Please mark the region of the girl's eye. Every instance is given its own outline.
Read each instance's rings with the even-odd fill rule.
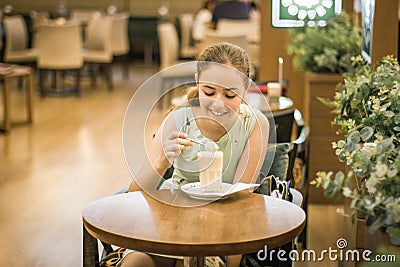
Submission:
[[[213,96],[214,94],[214,92],[208,92],[204,91],[204,94],[207,96]]]
[[[238,95],[237,94],[233,92],[228,92],[230,93],[226,93],[225,96],[230,99],[234,98]]]

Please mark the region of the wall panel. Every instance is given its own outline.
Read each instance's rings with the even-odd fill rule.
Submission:
[[[202,0],[191,0],[189,5],[187,0],[175,0],[171,1],[159,0],[142,1],[138,0],[84,0],[86,1],[78,0],[67,0],[67,9],[70,10],[75,8],[90,9],[101,9],[105,10],[108,5],[113,4],[117,6],[118,10],[125,11],[129,11],[134,15],[157,15],[158,8],[163,5],[169,7],[170,13],[172,15],[183,13],[195,13],[202,7]],[[48,11],[52,13],[56,13],[59,5],[59,1],[39,0],[30,1],[22,0],[5,0],[1,2],[1,7],[8,4],[13,5],[14,11],[20,13],[20,12],[25,13],[31,10],[39,10]]]

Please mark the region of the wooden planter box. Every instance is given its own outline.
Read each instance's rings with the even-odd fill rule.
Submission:
[[[388,235],[382,231],[378,230],[375,232],[371,234],[369,231],[368,227],[365,228],[364,249],[368,249],[371,250],[374,254],[376,253],[380,254],[378,250],[379,248],[383,249],[385,254],[388,253],[396,255],[397,263],[398,265],[400,261],[400,246],[394,246],[394,245],[390,243]]]
[[[343,81],[343,76],[338,74],[330,74],[306,73],[304,81],[305,96],[304,97],[304,117],[306,124],[310,126],[310,148],[309,171],[309,177],[310,181],[315,179],[317,171],[345,171],[345,164],[340,162],[334,152],[331,143],[340,139],[336,134],[338,128],[330,125],[335,115],[331,113],[331,109],[320,102],[316,97],[333,98],[337,84]],[[309,191],[309,201],[316,203],[329,203],[333,201],[324,197],[322,189],[310,186]]]
[[[399,266],[400,256],[400,246],[395,246],[390,243],[389,238],[387,234],[379,230],[373,233],[369,233],[369,228],[366,224],[366,220],[363,216],[357,215],[354,224],[349,217],[344,222],[344,227],[343,238],[345,238],[348,244],[345,250],[359,250],[360,261],[353,261],[349,260],[340,262],[339,266],[344,267],[363,267],[384,266],[388,267],[395,266]],[[374,262],[376,255],[382,256],[386,259],[395,257],[396,262]],[[373,261],[369,263],[362,261],[362,253],[366,250],[372,251],[372,255],[366,255]],[[351,201],[346,199],[344,202],[344,209],[347,214],[351,214],[350,203]]]

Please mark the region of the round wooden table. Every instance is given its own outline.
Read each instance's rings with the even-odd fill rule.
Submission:
[[[230,255],[257,252],[266,245],[268,249],[277,247],[289,242],[299,235],[305,223],[305,213],[301,208],[289,202],[263,195],[242,191],[203,206],[201,201],[192,199],[179,190],[158,190],[154,192],[157,199],[167,199],[176,206],[163,203],[143,192],[126,193],[103,198],[88,205],[83,212],[83,223],[85,228],[90,235],[106,243],[145,252],[184,256],[188,257],[184,264],[194,259],[200,260],[200,265],[204,264],[203,256]],[[181,207],[187,205],[193,206],[194,202],[198,202],[199,206],[191,207]]]

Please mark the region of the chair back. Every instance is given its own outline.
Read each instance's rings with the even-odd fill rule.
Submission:
[[[52,24],[50,25],[44,25],[40,26],[38,34],[38,46],[39,54],[37,62],[38,69],[78,69],[83,66],[82,47],[82,38],[80,25],[76,24],[68,24],[60,25]]]
[[[178,61],[179,57],[179,40],[176,28],[174,24],[170,22],[167,22],[157,25],[157,31],[159,44],[160,62],[160,68],[161,70],[173,65]]]
[[[265,158],[262,166],[260,170],[260,176],[257,182],[259,182],[265,177],[271,175],[278,177],[282,181],[292,181],[293,177],[293,172],[294,166],[297,150],[298,144],[290,142],[283,142],[285,143],[269,144]]]
[[[248,52],[248,43],[245,34],[228,34],[216,32],[206,32],[204,38],[204,47],[206,47],[212,44],[224,42],[228,42],[238,46]]]
[[[217,31],[221,33],[228,34],[245,34],[248,40],[248,42],[260,42],[260,37],[261,31],[260,24],[258,21],[248,20],[238,20],[222,18],[218,20],[217,27]]]
[[[304,206],[303,205],[303,196],[301,192],[293,188],[290,188],[290,193],[292,194],[293,198],[292,203],[300,207]]]
[[[50,17],[49,13],[44,11],[36,11],[34,10],[30,12],[30,17],[32,24],[32,28],[35,33],[41,25],[44,24],[46,24]]]
[[[261,31],[260,22],[253,20],[241,20],[227,19],[223,18],[218,20],[217,27],[217,32],[225,34],[242,34],[246,35],[247,41],[248,42],[246,51],[248,52],[250,58],[252,63],[256,66],[260,66],[260,49]]]
[[[269,146],[267,152],[263,165],[261,169],[261,174],[265,176],[273,174],[274,175],[284,179],[293,181],[292,186],[295,186],[294,175],[294,170],[296,162],[296,158],[300,158],[304,164],[307,164],[307,148],[308,144],[309,128],[305,126],[303,121],[301,119],[301,112],[295,109],[288,109],[280,112],[276,112],[267,115],[267,116],[271,126],[275,122],[276,134],[276,143],[274,143],[272,129],[270,132]],[[293,125],[296,125],[296,130],[293,137],[292,135]]]
[[[40,26],[49,22],[50,16],[48,12],[42,11],[36,11],[34,10],[30,12],[30,17],[32,25],[32,47],[37,48],[37,33]]]
[[[130,49],[128,33],[128,28],[129,16],[128,14],[124,14],[120,13],[122,14],[117,14],[113,16],[112,17],[112,24],[111,43],[112,51],[114,56],[116,56],[125,55],[129,53]]]
[[[95,18],[103,15],[101,11],[100,10],[92,9],[75,9],[71,11],[70,19],[72,20],[76,20],[84,22],[88,22],[91,20]]]
[[[181,38],[180,47],[181,51],[185,50],[191,47],[191,34],[194,16],[195,15],[188,13],[184,13],[186,14],[181,14],[179,17],[179,22],[181,33]]]
[[[5,47],[5,58],[7,59],[9,53],[17,51],[22,51],[28,49],[28,39],[27,26],[25,21],[23,17],[19,15],[9,16],[4,17],[4,23],[6,40]]]
[[[89,23],[86,30],[85,43],[84,45],[86,50],[90,50],[109,51],[112,55],[111,32],[112,28],[113,18],[109,16],[104,16],[92,19]]]
[[[277,143],[287,142],[291,141],[293,125],[294,121],[294,115],[295,109],[286,109],[288,110],[284,110],[271,113],[272,117],[268,119],[273,119],[275,128],[275,133],[276,135],[274,137],[274,133],[271,129],[270,134],[270,142],[273,142],[275,139]]]
[[[300,111],[296,109],[294,117],[295,118],[296,134],[297,139],[292,141],[293,142],[298,144],[297,158],[299,159],[297,167],[298,169],[295,177],[296,181],[295,185],[297,189],[299,189],[306,196],[308,189],[308,179],[309,173],[308,175],[309,163],[309,142],[310,128],[305,125]]]

